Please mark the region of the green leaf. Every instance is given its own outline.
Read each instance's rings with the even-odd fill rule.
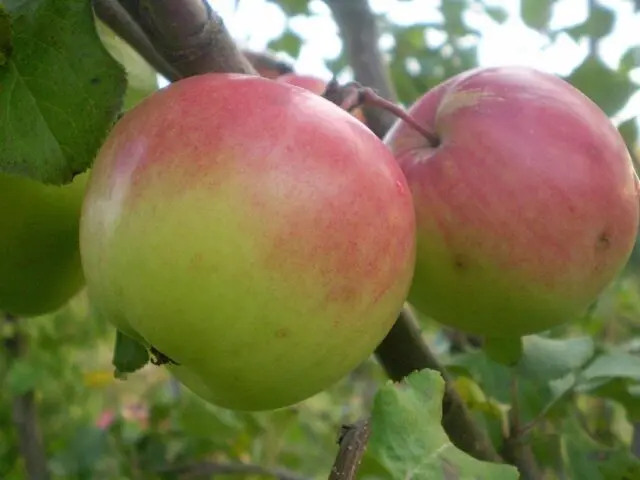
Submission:
[[[298,35],[288,29],[281,37],[270,42],[269,43],[267,49],[275,51],[273,52],[283,51],[295,58],[299,56],[302,45],[302,39]]]
[[[191,437],[197,437],[208,438],[220,444],[232,441],[235,436],[242,432],[244,426],[238,414],[234,411],[217,407],[206,402],[196,395],[185,389],[184,394],[181,399],[180,406],[178,413],[180,424],[185,433]]]
[[[11,54],[12,48],[12,32],[11,17],[4,7],[0,3],[0,67],[6,64]]]
[[[595,39],[599,39],[608,35],[612,32],[615,21],[615,16],[612,10],[596,3],[592,9],[586,21],[574,27],[569,28],[565,31],[574,39],[577,40],[583,37],[590,37]]]
[[[310,14],[309,5],[309,0],[279,0],[271,3],[276,3],[284,12],[289,17],[301,14],[307,15]]]
[[[506,366],[514,366],[519,362],[523,354],[523,337],[509,338],[500,338],[486,337],[482,348],[489,357],[496,362]]]
[[[625,106],[632,93],[636,90],[636,86],[631,82],[627,75],[610,69],[598,56],[588,56],[578,68],[574,70],[566,80],[596,103],[608,116],[612,116]]]
[[[88,168],[121,107],[126,81],[122,67],[109,55],[96,34],[91,6],[91,2],[76,0],[35,0],[28,2],[9,2],[7,7],[13,18],[13,48],[11,57],[0,73],[0,111],[4,112],[0,130],[0,171],[23,175],[51,184],[68,183],[74,175]]]
[[[631,70],[636,68],[636,67],[640,66],[640,46],[631,47],[625,52],[620,61],[620,67],[619,67],[622,72],[627,73]]]
[[[552,7],[556,0],[521,0],[520,5],[520,14],[523,21],[527,26],[535,30],[540,31],[546,30],[551,19],[552,13]]]
[[[619,125],[618,130],[625,142],[629,150],[633,150],[635,145],[638,138],[638,131],[637,120],[634,116]]]
[[[640,420],[640,358],[623,352],[615,352],[602,355],[592,362],[581,374],[575,387],[576,391],[613,399],[626,407],[629,418],[635,420]]]
[[[388,475],[384,478],[403,480],[410,478],[416,480],[431,480],[457,478],[490,479],[495,480],[518,479],[518,472],[514,467],[477,460],[459,449],[451,442],[441,425],[442,417],[442,402],[445,385],[440,373],[427,369],[410,375],[400,384],[388,384],[380,389],[374,400],[371,424],[371,433],[367,453],[380,465],[386,469]]]
[[[620,378],[640,381],[640,357],[623,352],[606,353],[598,357],[582,372],[581,377],[584,380],[607,379]]]
[[[132,373],[144,367],[149,362],[149,353],[145,346],[117,329],[112,363],[115,368],[114,374],[118,378],[125,378],[127,374]]]
[[[536,335],[523,337],[523,356],[519,363],[518,368],[520,372],[547,381],[558,379],[583,366],[594,354],[595,345],[591,337],[587,336],[563,340],[548,338]]]
[[[598,443],[587,434],[580,425],[577,419],[571,417],[564,421],[563,430],[563,442],[569,471],[567,477],[572,479],[589,480],[611,480],[615,479],[628,480],[640,478],[640,460],[634,457],[627,448],[612,448]]]
[[[124,109],[128,110],[145,98],[158,89],[158,79],[156,70],[126,42],[118,36],[101,22],[96,22],[97,31],[101,40],[111,55],[125,68],[128,81],[128,86],[124,100]]]
[[[441,12],[444,18],[444,28],[450,37],[462,37],[472,32],[464,22],[463,15],[468,7],[468,2],[464,0],[448,0],[441,3]]]
[[[16,396],[23,395],[36,388],[42,379],[46,377],[46,373],[42,365],[39,365],[28,359],[19,359],[12,363],[6,376],[5,384],[11,394]]]
[[[496,6],[491,6],[485,5],[484,8],[486,13],[496,22],[501,24],[505,22],[508,18],[508,14],[506,10],[502,7]]]

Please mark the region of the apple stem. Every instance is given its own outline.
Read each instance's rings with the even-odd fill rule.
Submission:
[[[428,141],[431,147],[434,148],[440,145],[440,139],[436,134],[423,126],[402,108],[377,94],[372,88],[365,87],[356,82],[349,82],[341,88],[334,77],[328,85],[323,96],[347,111],[350,112],[359,107],[365,105],[369,105],[384,109],[397,117],[425,137]]]

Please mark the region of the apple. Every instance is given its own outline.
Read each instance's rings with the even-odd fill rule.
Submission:
[[[109,134],[92,167],[81,217],[80,248],[91,303],[117,326],[130,330],[171,360],[167,367],[211,404],[238,410],[270,410],[294,404],[328,388],[369,356],[392,327],[409,291],[415,260],[415,214],[408,184],[389,149],[368,128],[337,106],[308,91],[256,76],[212,73],[182,79],[152,94],[124,115]]]
[[[59,309],[85,286],[79,251],[79,226],[82,201],[87,179],[87,173],[76,176],[72,182],[61,186],[46,184],[27,177],[5,173],[0,173],[0,259],[0,312],[22,317],[42,315]]]
[[[638,179],[623,140],[606,115],[585,95],[558,77],[525,67],[508,66],[474,69],[448,79],[425,94],[408,109],[408,114],[438,136],[435,144],[402,121],[397,121],[384,139],[406,176],[414,199],[418,235],[416,267],[408,301],[439,323],[472,333],[492,337],[512,337],[535,333],[579,318],[625,265],[633,246],[639,222]]]
[[[303,88],[316,94],[322,96],[326,89],[328,83],[322,79],[311,75],[305,75],[292,72],[277,77],[276,81],[293,85]],[[363,112],[361,108],[356,108],[350,113],[361,122],[366,123],[366,120]]]

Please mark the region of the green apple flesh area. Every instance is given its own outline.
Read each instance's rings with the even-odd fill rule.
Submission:
[[[407,178],[414,198],[418,239],[416,267],[409,300],[418,309],[443,324],[481,335],[512,337],[539,332],[580,317],[623,267],[630,255],[638,227],[638,180],[623,140],[605,114],[584,95],[561,78],[523,67],[478,68],[461,74],[435,87],[411,106],[408,113],[437,134],[441,144],[433,148],[424,137],[403,122],[396,122],[384,141],[394,153]]]
[[[411,194],[399,166],[382,141],[351,115],[319,96],[293,86],[258,77],[226,74],[209,74],[181,80],[159,91],[128,112],[113,129],[95,160],[86,195],[81,222],[81,251],[89,295],[96,307],[118,326],[133,330],[147,342],[177,363],[187,379],[209,391],[208,400],[224,407],[242,410],[276,409],[301,401],[330,386],[367,358],[389,331],[408,294],[415,262],[415,216]]]
[[[71,183],[62,186],[46,185],[26,177],[0,173],[0,222],[2,233],[0,237],[0,312],[26,317],[41,315],[54,311],[61,307],[83,288],[84,280],[80,259],[78,234],[81,208],[87,174],[77,175]]]

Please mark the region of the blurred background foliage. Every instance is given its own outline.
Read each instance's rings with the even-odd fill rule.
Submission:
[[[32,340],[27,354],[16,362],[0,356],[3,387],[0,393],[0,479],[11,480],[25,479],[12,424],[11,397],[34,389],[41,427],[56,479],[120,479],[179,478],[185,471],[200,479],[204,462],[246,462],[272,469],[287,468],[303,478],[326,478],[335,455],[337,435],[342,424],[355,421],[369,410],[375,390],[387,380],[373,358],[332,388],[292,408],[262,414],[239,414],[207,405],[172,381],[164,370],[150,366],[122,381],[114,380],[110,363],[115,330],[92,314],[83,293],[61,312],[17,324]],[[566,326],[548,334],[550,343],[532,346],[521,372],[522,411],[527,420],[539,415],[562,388],[562,382],[578,367],[588,365],[582,386],[554,404],[533,436],[535,453],[551,479],[562,478],[622,478],[631,461],[627,456],[640,422],[640,291],[638,277],[640,258],[637,248],[625,274],[605,293],[584,322]],[[382,48],[401,102],[407,105],[442,80],[479,64],[478,45],[483,35],[468,18],[482,16],[499,25],[512,20],[545,39],[547,46],[571,40],[586,47],[582,61],[562,75],[596,102],[617,123],[632,152],[637,153],[638,115],[619,116],[638,94],[640,74],[640,48],[635,37],[616,61],[602,59],[599,47],[628,13],[640,27],[639,7],[631,1],[521,0],[515,20],[501,2],[488,0],[394,1],[385,4],[413,3],[414,7],[439,10],[433,21],[409,24],[393,22],[392,7],[382,8],[383,2],[370,1],[379,19]],[[424,337],[456,376],[456,386],[477,417],[498,443],[508,404],[508,372],[478,351],[457,352],[437,324],[423,317]],[[326,15],[329,10],[321,0],[263,0],[287,19],[280,33],[263,41],[264,47],[296,65],[306,40],[300,30],[292,27],[297,19]],[[102,24],[99,31],[108,50],[127,67],[130,82],[125,104],[128,109],[163,83],[147,64]],[[588,9],[582,22],[557,27],[553,13],[562,3]],[[342,79],[351,77],[343,51],[325,61],[326,70],[317,75],[337,74]],[[588,470],[594,451],[601,452],[599,472]],[[234,0],[228,10],[260,2],[248,0]],[[224,478],[266,478],[241,474]]]

